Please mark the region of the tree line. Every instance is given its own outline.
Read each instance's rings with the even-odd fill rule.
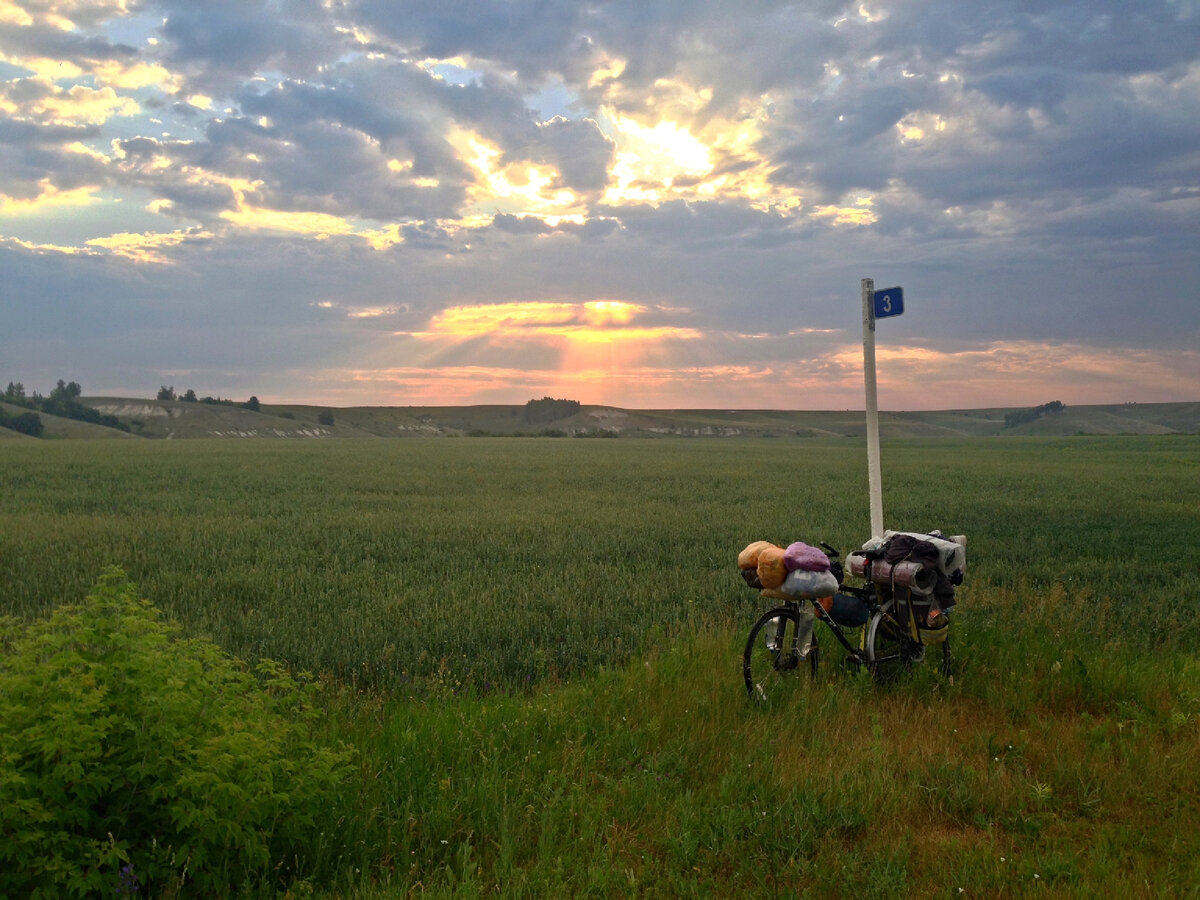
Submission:
[[[567,399],[557,399],[547,396],[540,399],[531,399],[526,403],[524,413],[526,422],[536,424],[554,421],[577,414],[581,408],[581,402]]]
[[[1045,415],[1059,413],[1067,407],[1061,402],[1056,400],[1036,407],[1012,412],[1005,415],[1004,428],[1012,428],[1027,423],[1035,421]]]
[[[0,409],[0,426],[38,438],[43,432],[44,426],[39,413],[86,422],[129,432],[131,427],[109,414],[103,414],[79,401],[83,389],[78,382],[59,379],[55,388],[45,397],[35,392],[27,396],[23,383],[10,381],[0,399],[5,403],[26,408],[27,412],[11,415]]]
[[[29,436],[40,437],[44,431],[44,424],[39,413],[67,418],[131,432],[131,427],[110,414],[104,414],[81,402],[82,388],[78,382],[60,379],[47,397],[35,392],[28,394],[23,383],[10,381],[0,397],[1,402],[27,410],[13,415],[0,407],[0,426]],[[246,402],[209,396],[200,397],[190,388],[178,395],[173,385],[161,385],[155,398],[160,401],[178,401],[239,407],[255,412],[261,411],[261,404],[257,396],[251,396]],[[335,421],[332,410],[325,410],[318,414],[318,424],[332,427]],[[284,418],[293,418],[292,413],[281,413]]]
[[[259,399],[255,396],[251,396],[248,401],[242,402],[210,396],[198,398],[194,390],[188,387],[183,394],[177,394],[173,385],[161,385],[155,399],[162,401],[198,402],[205,404],[239,406],[256,412],[260,410],[261,406]]]

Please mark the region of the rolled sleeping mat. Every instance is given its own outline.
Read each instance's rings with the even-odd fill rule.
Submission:
[[[910,561],[904,561],[893,565],[881,560],[869,560],[864,557],[852,554],[847,557],[849,573],[877,583],[906,587],[914,594],[924,595],[931,594],[937,582],[937,572]]]
[[[941,570],[948,575],[957,570],[965,570],[965,553],[966,537],[961,535],[948,539],[940,538],[926,534],[914,532],[902,532],[887,530],[884,534],[885,540],[901,534],[907,535],[930,543],[937,549]]]
[[[846,558],[846,570],[848,574],[860,577],[868,577],[867,572],[871,565],[872,560],[864,556],[854,553],[850,553]]]

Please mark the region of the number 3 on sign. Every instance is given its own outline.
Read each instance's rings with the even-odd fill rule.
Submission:
[[[903,291],[902,287],[894,287],[874,292],[874,309],[875,319],[900,315],[904,312]]]

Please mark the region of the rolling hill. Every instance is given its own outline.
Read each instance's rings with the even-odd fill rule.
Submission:
[[[263,404],[257,411],[234,404],[96,397],[82,402],[129,425],[133,437],[160,439],[217,438],[338,438],[533,435],[612,437],[767,437],[802,439],[861,437],[865,432],[864,411],[708,410],[642,410],[583,405],[563,417],[533,421],[527,405],[490,405],[451,407],[352,407],[328,409],[320,406]],[[1033,412],[1019,408],[927,411],[889,411],[880,413],[880,435],[885,439],[1018,435],[1147,434],[1200,433],[1200,402],[1183,403],[1070,406],[1013,425],[1013,421]],[[131,437],[120,431],[42,414],[46,438]],[[22,411],[20,407],[3,405],[9,415]]]

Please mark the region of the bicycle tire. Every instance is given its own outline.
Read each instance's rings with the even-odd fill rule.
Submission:
[[[911,669],[918,656],[917,651],[925,649],[915,643],[891,617],[882,612],[876,612],[868,623],[865,644],[868,668],[873,678],[881,684],[889,684]]]
[[[786,692],[791,683],[795,682],[807,663],[810,679],[815,679],[818,670],[820,653],[816,635],[813,629],[807,653],[803,653],[797,643],[801,625],[798,610],[793,607],[778,607],[764,613],[750,629],[743,655],[743,674],[748,697],[763,702],[768,702]]]

